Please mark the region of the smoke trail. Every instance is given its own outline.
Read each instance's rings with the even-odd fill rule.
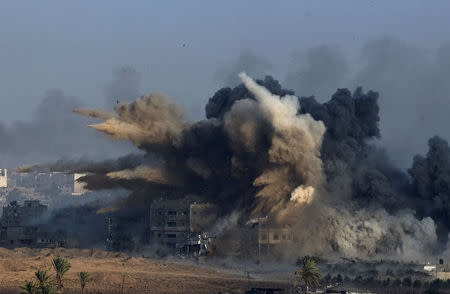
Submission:
[[[174,144],[179,137],[185,123],[183,110],[176,105],[168,101],[167,97],[160,94],[154,94],[147,96],[142,96],[134,102],[130,103],[119,104],[114,107],[116,115],[106,113],[92,110],[78,110],[78,113],[105,119],[103,123],[88,125],[94,129],[102,132],[112,139],[129,140],[135,145],[141,148],[152,148],[169,144]]]
[[[168,184],[168,179],[161,170],[156,169],[145,166],[139,166],[134,169],[127,169],[119,171],[106,173],[106,176],[112,179],[132,180],[133,179],[143,179],[149,182],[164,184]]]

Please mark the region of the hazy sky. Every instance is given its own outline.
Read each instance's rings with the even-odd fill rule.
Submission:
[[[218,68],[232,61],[242,50],[249,49],[256,54],[267,57],[273,64],[275,76],[282,81],[285,77],[287,65],[293,52],[297,49],[306,48],[326,43],[337,44],[348,50],[358,49],[366,40],[388,34],[409,42],[432,47],[450,38],[448,14],[450,2],[445,0],[439,1],[375,1],[356,0],[351,1],[119,1],[0,1],[0,94],[1,100],[0,115],[3,121],[26,120],[48,89],[62,89],[66,95],[76,96],[92,106],[103,106],[103,88],[111,79],[111,72],[114,67],[125,64],[133,66],[142,75],[141,88],[144,92],[161,91],[182,102],[190,113],[196,116],[202,115],[204,103],[218,87],[214,75]]]
[[[450,104],[447,94],[443,95],[447,81],[440,81],[435,106],[422,113],[417,112],[429,103],[421,98],[435,88],[429,77],[435,77],[450,72],[450,67],[442,69],[420,52],[429,50],[435,52],[450,40],[449,1],[392,0],[276,1],[111,1],[8,1],[0,1],[0,134],[3,128],[9,136],[23,136],[18,130],[26,129],[27,134],[36,134],[33,144],[41,137],[33,126],[37,120],[42,128],[65,121],[64,115],[52,121],[51,108],[70,111],[71,107],[80,103],[92,107],[105,107],[105,86],[114,81],[113,70],[125,64],[140,74],[139,93],[162,92],[183,104],[192,119],[204,118],[204,105],[212,94],[231,80],[226,75],[242,70],[247,70],[258,78],[269,72],[285,86],[293,87],[299,95],[318,95],[320,101],[327,100],[336,88],[361,85],[381,92],[382,135],[386,138],[388,151],[404,166],[409,165],[411,155],[425,150],[427,138],[436,133],[450,139],[448,127],[441,127],[446,122]],[[414,77],[413,83],[420,84],[426,79],[427,86],[417,90],[412,89],[402,97],[402,87],[409,87],[409,76],[396,84],[397,68],[402,75],[423,68],[422,63],[431,68],[432,76],[426,72]],[[421,136],[412,135],[414,124],[407,120],[396,126],[399,109],[408,112],[419,126],[430,117],[429,125],[420,130]],[[341,72],[340,66],[347,64],[349,68],[360,59],[368,64],[356,76]],[[306,71],[294,56],[315,47],[307,57],[315,60]],[[450,45],[438,52],[436,60],[450,63]],[[288,83],[292,71],[311,75],[297,83],[295,74]],[[402,108],[409,95],[420,92],[409,107]],[[48,160],[73,153],[63,151],[49,153]],[[63,107],[50,105],[60,100],[56,96],[68,98]],[[52,89],[62,90],[50,98],[46,92]],[[240,63],[254,62],[253,72]],[[29,122],[25,127],[20,124],[7,129],[15,121]],[[15,144],[1,148],[18,153]],[[332,45],[339,49],[316,49],[323,45]],[[393,37],[394,41],[375,41],[385,36]],[[133,84],[120,93],[133,93]],[[49,143],[50,135],[41,145],[44,151]],[[414,146],[408,153],[403,152],[405,145]],[[435,109],[442,111],[436,119],[432,114]],[[242,59],[238,58],[242,52],[250,53]],[[343,61],[339,56],[339,50],[343,51]],[[68,133],[55,127],[60,134]],[[116,97],[129,100],[135,97]],[[328,74],[326,82],[320,80]],[[385,66],[378,67],[379,60]],[[409,71],[410,60],[414,64]]]

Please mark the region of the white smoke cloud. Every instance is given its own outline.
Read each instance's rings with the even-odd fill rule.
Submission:
[[[225,117],[225,126],[233,141],[238,141],[246,150],[251,152],[255,149],[262,135],[262,130],[264,126],[264,136],[268,133],[268,127],[271,135],[270,144],[267,155],[269,163],[267,168],[261,171],[260,176],[255,179],[254,185],[262,188],[258,192],[259,201],[255,213],[259,213],[263,211],[268,211],[280,215],[287,214],[285,210],[291,208],[288,202],[292,199],[301,200],[296,202],[310,203],[310,199],[299,197],[302,191],[309,192],[311,198],[315,188],[321,187],[324,179],[320,157],[320,150],[323,136],[325,132],[325,125],[320,121],[316,121],[309,115],[298,115],[299,107],[298,97],[290,95],[281,97],[273,94],[265,88],[259,85],[243,72],[239,76],[246,87],[255,97],[255,101],[244,99],[233,105],[232,109]]]

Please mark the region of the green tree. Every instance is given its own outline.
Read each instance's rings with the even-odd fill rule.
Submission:
[[[52,277],[48,272],[49,271],[42,270],[38,270],[35,274],[35,278],[37,281],[36,287],[37,291],[36,293],[45,294],[55,294],[59,293],[55,287],[54,281]]]
[[[52,264],[56,274],[56,281],[58,290],[62,290],[64,286],[63,285],[62,280],[64,276],[70,268],[71,266],[70,262],[66,259],[59,256],[53,257]]]
[[[302,268],[301,268],[295,272],[295,274],[299,280],[301,280],[305,285],[305,293],[307,293],[309,287],[316,287],[319,285],[319,281],[321,276],[321,274],[316,264],[312,258],[304,258]]]
[[[83,294],[85,288],[87,283],[90,281],[92,281],[92,278],[88,272],[80,272],[79,275],[80,282],[81,292]]]
[[[47,284],[42,287],[41,292],[43,294],[60,294],[61,292],[57,290],[54,284]]]
[[[37,293],[37,289],[36,284],[30,281],[26,281],[24,285],[22,286],[20,286],[21,292],[23,294],[35,294]]]

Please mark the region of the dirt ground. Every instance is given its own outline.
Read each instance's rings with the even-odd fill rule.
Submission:
[[[72,266],[64,278],[65,293],[79,293],[79,282],[76,275],[81,271],[88,271],[93,276],[93,281],[88,284],[86,293],[218,293],[222,292],[229,293],[243,293],[247,287],[261,286],[282,287],[286,286],[285,282],[256,279],[247,279],[243,273],[239,273],[235,270],[227,269],[216,266],[210,266],[207,261],[199,264],[184,261],[155,259],[128,256],[122,253],[109,252],[98,250],[60,249],[41,249],[19,248],[11,250],[0,248],[0,293],[20,293],[19,286],[24,284],[25,280],[32,280],[36,270],[41,269],[51,270],[51,259],[56,255],[68,258]]]

